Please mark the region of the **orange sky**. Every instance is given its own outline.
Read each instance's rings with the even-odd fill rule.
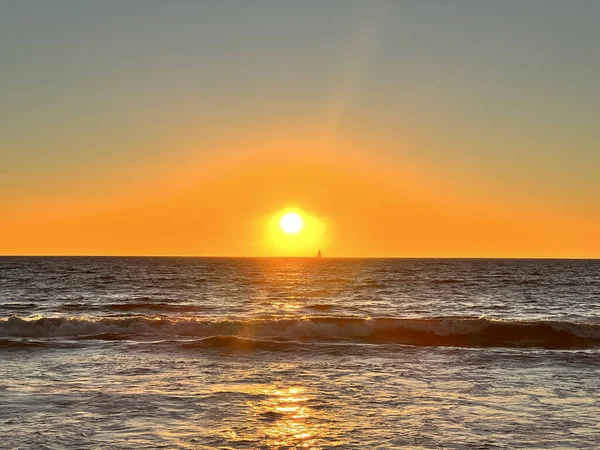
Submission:
[[[313,256],[321,248],[326,256],[521,257],[597,257],[600,253],[600,241],[597,236],[598,221],[568,216],[522,201],[495,196],[480,180],[459,178],[457,174],[439,172],[408,156],[419,143],[406,138],[405,151],[384,156],[369,154],[371,145],[380,149],[385,143],[359,139],[332,139],[308,130],[280,129],[278,133],[268,132],[249,134],[236,140],[213,141],[214,150],[199,156],[181,148],[193,148],[193,143],[184,139],[174,146],[178,157],[156,159],[151,163],[95,182],[103,189],[94,190],[81,181],[81,189],[42,198],[35,197],[12,208],[0,227],[3,237],[0,252],[6,254],[140,255],[288,256]],[[299,235],[285,236],[271,225],[286,208],[298,208],[306,222],[318,223],[319,231],[306,227]]]

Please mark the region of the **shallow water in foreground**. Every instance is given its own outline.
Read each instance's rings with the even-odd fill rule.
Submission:
[[[0,258],[0,433],[7,448],[333,448],[597,448],[600,435],[600,261],[498,260],[363,260],[144,258]]]

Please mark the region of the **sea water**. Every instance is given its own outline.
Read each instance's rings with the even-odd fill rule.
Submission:
[[[110,258],[0,257],[0,448],[466,448],[600,448],[600,260],[542,260],[239,258]]]

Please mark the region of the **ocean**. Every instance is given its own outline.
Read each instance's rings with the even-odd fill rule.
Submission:
[[[0,266],[0,448],[86,449],[105,448],[253,449],[258,448],[454,448],[600,448],[600,260],[238,258],[14,257],[1,257]]]

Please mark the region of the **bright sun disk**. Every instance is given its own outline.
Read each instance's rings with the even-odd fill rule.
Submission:
[[[290,234],[294,234],[298,232],[302,229],[303,223],[302,219],[299,214],[292,212],[286,214],[282,217],[280,221],[280,225],[283,231]]]

